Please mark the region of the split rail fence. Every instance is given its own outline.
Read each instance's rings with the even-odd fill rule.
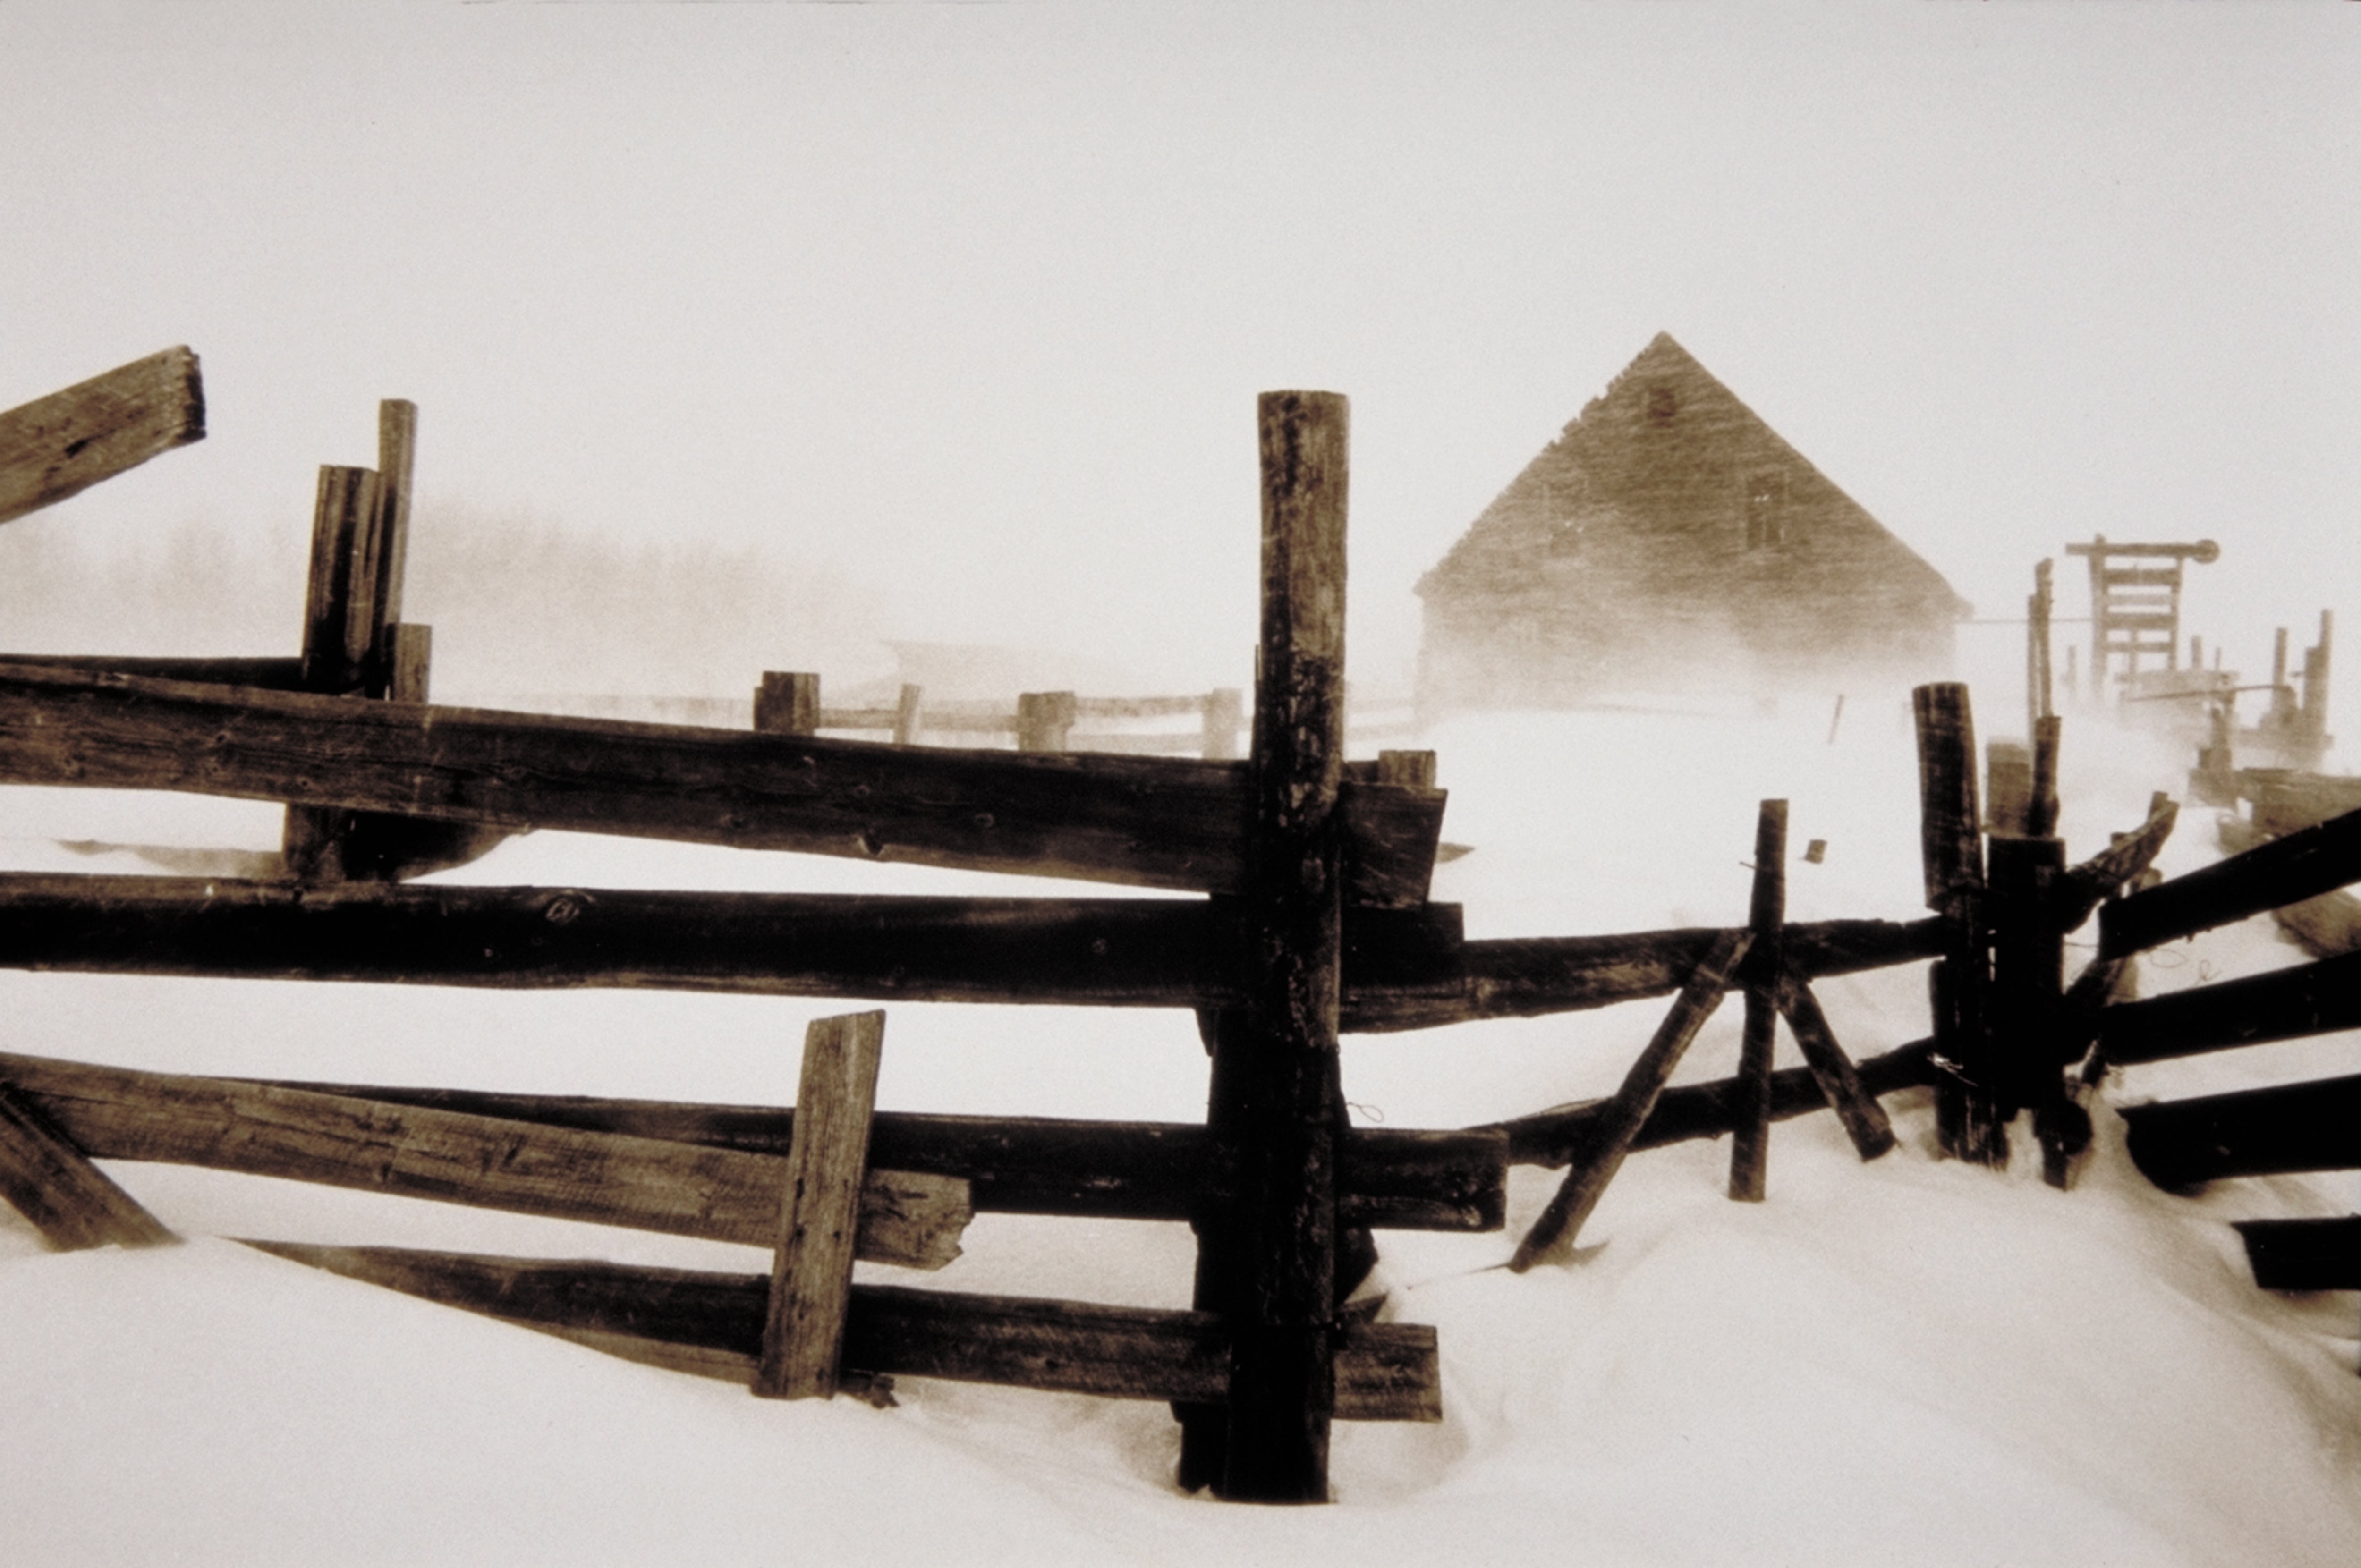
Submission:
[[[264,879],[0,874],[0,964],[30,970],[537,988],[653,987],[821,997],[1191,1008],[1212,1058],[1206,1122],[1182,1124],[877,1113],[882,1013],[814,1022],[794,1109],[186,1077],[0,1056],[0,1190],[60,1246],[169,1237],[92,1159],[177,1161],[769,1246],[768,1278],[361,1247],[265,1246],[280,1255],[775,1396],[881,1391],[893,1375],[959,1377],[1171,1402],[1182,1427],[1180,1480],[1240,1501],[1324,1499],[1330,1420],[1440,1418],[1434,1333],[1344,1310],[1383,1229],[1498,1230],[1511,1162],[1567,1168],[1565,1186],[1516,1251],[1515,1266],[1562,1257],[1629,1152],[1732,1132],[1731,1196],[1760,1199],[1769,1122],[1832,1106],[1864,1159],[1894,1146],[1880,1094],[1932,1082],[1949,1152],[2002,1162],[2010,1116],[2029,1107],[2057,1182],[2089,1137],[2063,1069],[2096,1033],[2124,951],[2062,986],[2062,936],[2153,859],[2173,811],[2070,871],[2054,828],[2057,721],[2036,734],[2025,815],[1983,839],[1965,688],[1923,687],[1918,710],[1928,919],[1786,922],[1784,803],[1763,804],[1748,921],[1740,927],[1466,941],[1456,906],[1428,901],[1444,805],[1431,752],[1343,758],[1345,404],[1332,393],[1267,393],[1258,412],[1264,481],[1262,630],[1248,756],[1243,762],[931,748],[821,737],[816,679],[769,676],[752,732],[429,707],[430,633],[400,619],[416,411],[383,405],[379,468],[322,470],[301,659],[186,661],[26,656],[0,663],[0,783],[192,791],[287,803],[280,875]],[[1479,1128],[1413,1132],[1347,1125],[1339,1035],[1543,1014],[1668,995],[1673,1006],[1615,1096]],[[842,896],[401,883],[541,827],[1180,889],[1194,900]],[[851,1285],[854,1257],[939,1267],[975,1210],[1190,1222],[1200,1241],[1191,1307],[1165,1311]],[[1812,995],[1815,978],[1936,958],[1932,1037],[1854,1063]],[[1668,1089],[1669,1075],[1724,993],[1736,989],[1748,1009],[1737,1076]],[[1782,1017],[1806,1066],[1771,1070]],[[98,400],[75,417],[102,433],[127,416]]]

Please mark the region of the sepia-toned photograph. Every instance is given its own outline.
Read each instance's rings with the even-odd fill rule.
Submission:
[[[2043,0],[0,0],[0,1561],[13,1568],[805,1565],[2349,1568],[2361,1537],[2361,682],[2341,677],[2361,589],[2361,5]]]

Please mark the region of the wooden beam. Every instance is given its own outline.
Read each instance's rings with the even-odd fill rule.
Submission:
[[[855,1284],[851,1289],[843,1362],[856,1370],[1150,1400],[1220,1400],[1229,1353],[1224,1327],[1210,1314]],[[305,1265],[526,1326],[715,1353],[684,1367],[744,1383],[759,1350],[768,1281],[752,1276],[379,1247],[338,1247],[250,1241],[246,1245]],[[1351,1324],[1336,1351],[1337,1416],[1344,1420],[1433,1421],[1442,1418],[1434,1331],[1425,1324]]]
[[[186,347],[177,345],[0,414],[0,524],[53,504],[174,448],[199,440],[205,434],[202,379],[197,356]]]
[[[85,1152],[59,1129],[38,1103],[5,1078],[0,1078],[0,1194],[59,1252],[113,1245],[137,1246],[167,1244],[177,1240],[173,1234],[92,1162]]]
[[[384,513],[377,473],[364,468],[327,466],[321,468],[316,494],[302,641],[302,681],[305,691],[332,696],[366,695],[379,646],[378,595],[382,585]],[[291,804],[285,817],[281,854],[286,874],[307,883],[347,881],[345,849],[354,825],[354,812],[331,806]]]
[[[2242,1236],[2257,1287],[2269,1290],[2301,1291],[2361,1288],[2361,1214],[2334,1218],[2233,1221]]]
[[[1517,1248],[1508,1266],[1514,1272],[1523,1273],[1539,1262],[1569,1261],[1581,1228],[1626,1157],[1633,1139],[1663,1091],[1666,1080],[1701,1026],[1718,1007],[1730,973],[1752,939],[1750,931],[1731,931],[1719,940],[1636,1061],[1594,1127],[1594,1140]]]
[[[214,878],[0,873],[0,967],[109,972],[541,988],[664,988],[870,999],[1182,1007],[1224,1004],[1241,997],[1244,920],[1233,900],[976,898],[692,893],[618,889],[370,885],[313,888]],[[1349,981],[1378,996],[1448,981],[1461,924],[1455,905],[1355,911],[1345,939]]]
[[[2110,1063],[2137,1064],[2361,1026],[2361,952],[2106,1007],[2101,1016],[2098,1047]]]
[[[1953,1068],[1938,1085],[1938,1137],[1944,1154],[2004,1168],[2008,1160],[2007,1118],[1999,1103],[1987,1001],[1990,964],[1984,911],[1984,860],[1976,775],[1974,731],[1968,688],[1957,683],[1934,683],[1913,689],[1919,768],[1922,865],[1927,904],[1948,920],[1950,935],[1943,956],[1929,973],[1930,997],[1938,1052]]]
[[[1762,1201],[1765,1195],[1771,1082],[1775,1044],[1776,1006],[1775,987],[1758,982],[1746,985],[1740,1068],[1736,1080],[1741,1102],[1731,1153],[1728,1194],[1735,1201]],[[1784,860],[1789,803],[1783,799],[1764,799],[1759,805],[1750,910],[1751,950],[1765,948],[1775,965],[1784,916]]]
[[[136,657],[114,655],[11,654],[0,654],[0,669],[32,667],[114,674],[146,679],[210,684],[294,692],[302,690],[302,663],[300,657]]]
[[[1212,1118],[1240,1164],[1241,1199],[1234,1210],[1239,1295],[1232,1305],[1227,1430],[1218,1494],[1230,1500],[1277,1503],[1326,1502],[1329,1430],[1334,1404],[1335,1133],[1342,1113],[1338,1047],[1342,955],[1345,562],[1348,404],[1334,392],[1263,393],[1257,408],[1262,483],[1261,623],[1248,782],[1245,997],[1237,1030],[1224,1029],[1213,1046],[1238,1101]]]
[[[760,1355],[750,1386],[758,1396],[785,1398],[832,1397],[837,1389],[882,1044],[883,1011],[813,1020],[808,1025],[770,1283]]]
[[[0,671],[0,782],[175,790],[479,823],[510,829],[549,828],[1204,891],[1241,891],[1246,883],[1246,778],[1240,764],[1086,754],[1039,756],[330,698],[21,666]],[[1347,901],[1399,908],[1423,902],[1441,823],[1442,795],[1352,779],[1342,790]]]
[[[2268,842],[2106,905],[2100,912],[2100,953],[2103,958],[2134,953],[2277,907],[2308,899],[2361,880],[2361,811],[2355,811]]]
[[[2128,1152],[2143,1174],[2159,1187],[2180,1189],[2227,1178],[2361,1168],[2361,1074],[2331,1080],[2281,1084],[2216,1095],[2123,1107]]]
[[[1891,1150],[1896,1143],[1888,1118],[1836,1039],[1812,992],[1800,975],[1790,970],[1776,989],[1776,1004],[1787,1022],[1827,1102],[1835,1111],[1861,1160],[1874,1160]]]
[[[1223,1173],[1202,1124],[880,1112],[872,1120],[871,1162],[882,1168],[957,1177],[969,1182],[976,1211],[1159,1221],[1191,1221],[1222,1191]],[[1338,1147],[1339,1222],[1378,1228],[1476,1233],[1499,1229],[1504,1216],[1508,1135],[1495,1129],[1351,1128]],[[793,1108],[302,1081],[278,1083],[280,1087],[533,1123],[784,1156],[792,1142]]]
[[[71,1143],[93,1157],[181,1164],[762,1246],[774,1245],[787,1161],[778,1157],[548,1126],[243,1082],[0,1055],[0,1070]],[[953,1178],[873,1170],[862,1190],[862,1256],[917,1267],[939,1267],[953,1258],[971,1208],[965,1184]]]

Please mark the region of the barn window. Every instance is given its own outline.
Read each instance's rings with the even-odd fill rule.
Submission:
[[[1658,385],[1648,389],[1645,404],[1646,416],[1653,423],[1669,423],[1676,412],[1677,404],[1675,392],[1669,386]]]
[[[1745,484],[1744,509],[1746,549],[1750,550],[1778,549],[1786,543],[1788,486],[1784,472],[1765,469],[1750,476]]]

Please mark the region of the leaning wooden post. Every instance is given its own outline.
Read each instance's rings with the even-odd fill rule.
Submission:
[[[2047,557],[2036,565],[2036,588],[2028,602],[2027,684],[2028,723],[2033,727],[2054,714],[2051,663],[2052,564]]]
[[[304,690],[330,696],[364,693],[379,641],[379,621],[377,611],[381,534],[377,474],[365,468],[327,466],[319,471],[307,591],[301,677]],[[344,850],[356,814],[341,808],[296,805],[288,806],[282,836],[282,863],[288,875],[299,881],[344,881]]]
[[[1058,753],[1068,750],[1068,737],[1076,717],[1076,699],[1073,692],[1021,693],[1017,701],[1017,750],[1024,752]]]
[[[31,1223],[51,1247],[63,1252],[115,1245],[127,1246],[154,1245],[176,1241],[174,1234],[95,1166],[29,1099],[5,1080],[0,1080],[0,1195]]]
[[[1788,801],[1765,798],[1759,806],[1749,926],[1756,971],[1771,978],[1768,982],[1750,981],[1745,989],[1741,1051],[1737,1080],[1729,1196],[1737,1201],[1762,1201],[1765,1196],[1771,1086],[1776,1027],[1775,983],[1782,963],[1780,935],[1784,915],[1784,865]]]
[[[815,1020],[808,1026],[788,1157],[788,1168],[758,1365],[752,1385],[754,1394],[774,1398],[828,1398],[837,1391],[885,1014],[874,1011]]]
[[[1235,760],[1239,756],[1238,733],[1244,722],[1243,692],[1237,688],[1218,688],[1207,694],[1202,712],[1202,756],[1207,760]]]
[[[1337,811],[1343,750],[1348,411],[1343,396],[1320,392],[1264,393],[1257,406],[1263,493],[1261,635],[1249,771],[1250,823],[1245,915],[1244,1029],[1219,1033],[1216,1053],[1235,1052],[1232,1119],[1238,1129],[1238,1302],[1233,1316],[1223,1497],[1248,1502],[1325,1502],[1329,1433],[1334,1407],[1335,1134],[1341,1094],[1337,1038],[1341,960],[1340,822]]]
[[[1582,1227],[1614,1176],[1683,1054],[1721,1000],[1732,972],[1748,951],[1752,933],[1742,930],[1723,932],[1695,970],[1659,1028],[1629,1071],[1578,1160],[1512,1255],[1509,1266],[1512,1272],[1525,1272],[1539,1262],[1568,1262]]]
[[[814,673],[765,671],[754,695],[753,729],[765,733],[810,736],[818,733],[821,705],[820,676]]]
[[[1994,1102],[1986,1013],[1988,973],[1982,908],[1984,883],[1972,720],[1967,686],[1952,682],[1917,686],[1913,694],[1918,749],[1924,882],[1927,905],[1945,917],[1950,929],[1946,956],[1934,964],[1931,980],[1937,1055],[1947,1068],[1938,1086],[1938,1137],[1945,1152],[1984,1164],[2006,1164],[2006,1128]]]

